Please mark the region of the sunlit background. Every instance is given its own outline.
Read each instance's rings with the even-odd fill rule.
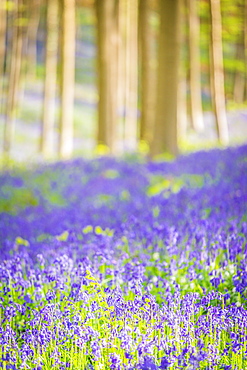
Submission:
[[[169,145],[153,150],[153,154],[160,154],[165,151],[173,153],[228,144],[233,145],[245,142],[247,138],[247,75],[246,71],[247,51],[246,0],[230,0],[213,1],[219,5],[214,8],[209,0],[174,0],[170,1],[148,0],[97,0],[62,0],[1,0],[0,5],[0,135],[1,157],[17,160],[32,160],[66,158],[82,155],[90,156],[96,153],[121,154],[125,151],[140,151],[146,154],[155,145],[155,136],[162,125],[163,112],[161,121],[156,117],[163,98],[170,95],[177,114],[169,122],[173,134],[166,133]],[[165,60],[171,49],[178,61],[174,60],[176,77],[171,84],[176,84],[176,91],[165,82],[171,68]],[[176,21],[172,26],[163,21],[169,16]],[[166,42],[169,37],[177,41],[174,48]]]

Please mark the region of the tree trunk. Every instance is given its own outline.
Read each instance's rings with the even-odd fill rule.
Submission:
[[[116,149],[116,134],[117,118],[118,96],[118,75],[117,52],[118,37],[117,33],[118,25],[118,1],[108,0],[96,0],[97,32],[98,62],[98,89],[99,93],[98,110],[98,135],[97,137],[98,145],[102,145],[107,147],[111,153],[114,153]]]
[[[139,0],[139,38],[140,66],[140,100],[141,106],[140,129],[140,139],[146,142],[150,146],[152,138],[153,125],[154,103],[154,96],[152,80],[153,79],[152,68],[151,37],[151,33],[149,21],[150,11],[149,4],[149,0]]]
[[[114,0],[114,3],[111,9],[110,24],[111,32],[109,36],[109,43],[112,49],[110,52],[111,58],[112,60],[109,66],[110,70],[110,88],[112,96],[111,117],[112,117],[111,121],[110,134],[110,149],[113,155],[118,152],[118,145],[117,141],[118,135],[118,112],[119,108],[118,104],[119,82],[118,57],[119,57],[118,51],[119,47],[119,0]]]
[[[244,0],[244,49],[245,67],[245,100],[247,100],[247,0]]]
[[[126,52],[125,57],[125,109],[124,132],[124,143],[125,149],[130,150],[135,150],[137,143],[137,120],[138,98],[138,26],[137,28],[138,20],[138,0],[132,0],[130,1],[126,1],[126,44],[125,48]]]
[[[156,119],[154,129],[154,136],[151,148],[151,157],[166,152],[172,153],[174,155],[178,154],[177,140],[177,106],[178,102],[177,98],[178,90],[179,51],[179,0],[159,0],[160,12],[160,21],[159,44],[158,66],[157,89],[157,96]]]
[[[202,106],[201,91],[201,80],[200,57],[200,23],[198,13],[198,0],[188,0],[189,29],[189,51],[190,91],[191,118],[192,122],[192,126],[195,131],[198,132],[202,131],[204,127]]]
[[[0,108],[0,114],[3,113],[4,109],[4,101],[3,103],[4,95],[4,78],[5,74],[6,52],[6,34],[7,30],[6,13],[6,12],[3,1],[0,4],[0,77],[1,81],[0,86],[0,99],[1,103]]]
[[[72,157],[73,152],[73,134],[74,104],[75,66],[75,42],[76,38],[75,15],[75,0],[62,0],[62,16],[61,14],[62,27],[61,64],[61,107],[59,127],[59,156],[64,159]]]
[[[229,142],[229,136],[226,112],[224,85],[223,57],[222,38],[222,28],[221,15],[220,0],[210,0],[211,22],[211,77],[213,96],[213,105],[215,113],[218,136],[219,140],[222,145],[227,145]]]
[[[118,115],[119,115],[118,119],[119,123],[117,132],[118,138],[118,149],[119,153],[123,153],[124,148],[123,141],[124,134],[125,114],[125,87],[126,77],[125,79],[126,71],[125,59],[126,51],[126,38],[125,33],[126,29],[125,25],[126,21],[126,0],[119,0],[118,19],[118,44],[117,57],[118,79],[118,84],[117,89],[118,95],[117,100],[118,98]]]
[[[177,121],[178,129],[178,142],[183,142],[186,137],[188,125],[187,112],[187,59],[184,55],[183,45],[188,44],[188,37],[186,17],[186,9],[187,7],[186,0],[181,0],[180,4],[181,8],[180,15],[181,22],[180,20],[179,35],[179,59],[181,62],[179,65],[179,72],[178,95],[177,99],[178,99],[177,111],[178,111],[177,117],[178,123]]]
[[[40,18],[40,10],[41,0],[30,0],[28,6],[29,4],[29,19],[27,33],[27,65],[28,77],[32,80],[36,78],[37,55],[37,49],[36,45],[37,41],[37,35]],[[48,7],[49,5],[49,0],[47,3]]]
[[[4,130],[3,150],[7,159],[10,155],[10,152],[13,141],[14,136],[15,122],[15,115],[17,107],[20,80],[21,70],[22,51],[23,39],[23,34],[22,25],[19,23],[22,18],[23,4],[22,0],[16,0],[16,10],[12,10],[13,21],[12,36],[11,54],[9,71],[8,76],[8,86],[6,108],[6,112]]]
[[[53,154],[54,148],[54,130],[55,118],[56,100],[55,102],[56,95],[57,73],[57,65],[58,43],[58,29],[59,25],[58,23],[59,7],[58,0],[47,0],[47,11],[46,20],[47,18],[46,27],[46,49],[45,72],[44,90],[43,109],[42,125],[41,142],[41,150],[42,154],[47,157]]]
[[[245,72],[236,68],[234,75],[234,79],[233,96],[235,102],[239,104],[243,103],[244,101],[245,87],[245,83],[246,79]],[[244,46],[244,35],[240,35],[242,36],[239,41],[239,42],[236,46],[236,60],[240,60],[244,62],[245,55]]]

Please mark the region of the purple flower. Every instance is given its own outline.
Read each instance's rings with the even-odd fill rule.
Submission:
[[[55,299],[56,296],[54,291],[50,290],[49,290],[46,295],[46,298],[48,302],[49,302]]]
[[[23,361],[26,361],[28,358],[29,357],[33,356],[34,354],[33,350],[27,345],[25,343],[22,347],[21,352],[20,354]]]
[[[92,341],[91,344],[92,355],[93,355],[95,361],[99,360],[101,356],[101,353],[100,348],[98,342],[94,341]]]
[[[210,280],[210,281],[213,286],[213,287],[217,288],[221,282],[221,278],[219,277],[215,277]]]
[[[13,364],[7,364],[6,366],[5,364],[7,370],[18,370],[18,368]],[[0,368],[1,367],[5,366],[2,364],[0,364]]]
[[[163,370],[168,369],[168,368],[170,364],[170,363],[167,359],[166,357],[162,357],[161,359],[161,363],[159,367],[159,368]]]
[[[147,356],[144,357],[144,361],[141,365],[140,363],[138,368],[142,370],[158,370],[158,366],[154,363],[151,357]]]
[[[120,370],[121,368],[121,361],[120,356],[115,353],[114,353],[109,356],[110,364],[110,369],[115,370]]]

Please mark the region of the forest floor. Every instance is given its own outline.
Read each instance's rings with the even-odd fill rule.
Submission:
[[[38,154],[39,140],[41,133],[41,122],[40,122],[42,102],[42,86],[34,93],[33,89],[27,90],[22,98],[23,102],[22,107],[19,113],[19,118],[15,124],[15,133],[13,147],[11,154],[13,160],[22,162],[29,161],[34,162],[42,160]],[[75,108],[74,145],[75,150],[74,152],[75,156],[91,156],[95,147],[96,117],[96,92],[94,86],[90,85],[76,86]],[[188,129],[186,137],[181,144],[181,151],[192,151],[200,149],[208,149],[217,146],[217,136],[214,116],[212,112],[204,112],[204,119],[205,129],[199,133],[195,133],[192,129]],[[230,145],[235,145],[242,144],[247,142],[247,108],[235,110],[229,110],[227,114],[229,129],[230,141]],[[54,153],[57,153],[58,133],[58,128],[56,125],[54,135]],[[0,144],[2,147],[3,135],[3,116],[0,115]]]
[[[111,369],[132,370],[189,369],[240,370],[247,369],[246,343],[247,325],[247,281],[246,267],[247,245],[247,144],[234,148],[200,151],[179,157],[174,161],[153,162],[105,157],[92,160],[79,159],[0,173],[0,342],[0,369],[47,370],[107,370]]]

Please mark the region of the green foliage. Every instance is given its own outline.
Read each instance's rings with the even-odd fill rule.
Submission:
[[[184,186],[194,188],[201,188],[204,184],[204,176],[193,174],[186,174],[178,177],[174,177],[170,176],[165,177],[162,175],[152,175],[150,179],[150,185],[148,186],[146,191],[148,196],[154,196],[161,193],[165,196],[169,196],[170,192],[173,193],[178,193]],[[157,214],[158,210],[154,210],[155,214]]]
[[[148,341],[165,336],[168,344],[176,346],[178,357],[185,345],[182,333],[185,328],[183,319],[172,324],[163,320],[161,329],[155,327],[157,321],[149,298],[144,298],[143,304],[137,312],[124,317],[118,316],[115,306],[108,303],[105,287],[115,290],[116,287],[122,291],[124,301],[132,304],[137,297],[132,289],[125,289],[125,283],[114,274],[115,262],[110,261],[106,263],[102,261],[97,272],[87,270],[85,275],[86,283],[81,286],[81,292],[85,294],[83,299],[75,301],[71,300],[71,277],[68,271],[64,270],[65,282],[62,292],[55,287],[55,282],[45,280],[39,291],[39,305],[35,302],[37,290],[32,284],[24,284],[21,296],[14,281],[9,284],[9,294],[2,297],[2,304],[0,308],[0,315],[3,315],[4,309],[11,302],[25,304],[24,296],[30,300],[24,319],[17,313],[11,320],[10,325],[19,335],[29,328],[24,321],[30,321],[33,310],[39,311],[49,303],[45,295],[51,290],[56,292],[51,302],[59,310],[70,318],[79,317],[84,327],[99,331],[100,359],[96,361],[92,358],[91,337],[82,349],[77,345],[73,338],[69,338],[61,351],[61,360],[70,362],[70,369],[84,368],[91,363],[95,369],[109,369],[109,354],[116,353],[129,365],[125,358],[125,351],[118,336],[111,333],[129,328],[131,340],[138,345],[145,334]],[[244,264],[244,255],[239,253],[234,262],[230,261],[227,246],[221,249],[212,244],[205,251],[213,251],[200,259],[200,266],[193,254],[197,247],[196,241],[191,240],[188,248],[186,240],[179,241],[179,246],[182,257],[176,251],[172,251],[163,239],[157,235],[155,243],[144,249],[142,243],[134,243],[124,236],[119,240],[116,253],[120,257],[119,269],[124,268],[127,263],[133,266],[136,261],[145,260],[142,293],[150,292],[159,307],[166,304],[165,298],[168,288],[172,295],[178,294],[180,303],[190,293],[199,293],[191,304],[189,313],[176,304],[168,310],[176,317],[178,311],[181,318],[187,317],[191,326],[190,340],[193,346],[198,346],[201,339],[207,349],[217,338],[219,350],[226,348],[230,334],[227,330],[222,330],[216,339],[217,331],[212,328],[213,319],[211,309],[221,309],[233,303],[244,308],[247,291],[242,296],[236,291],[233,280],[237,273],[237,266]],[[59,207],[64,205],[68,200],[63,197],[64,186],[71,180],[69,174],[64,175],[63,166],[56,169],[46,166],[32,173],[26,170],[22,177],[22,183],[19,187],[7,184],[0,190],[11,203],[18,202],[15,213],[30,205],[27,195],[25,201],[20,199],[27,189],[37,202],[47,202],[47,206]],[[165,197],[178,192],[184,187],[201,188],[206,182],[215,181],[207,175],[185,174],[179,176],[169,175],[165,176],[158,173],[149,177],[149,184],[146,190],[149,197],[164,193]],[[103,227],[100,222],[95,225],[87,225],[78,231],[81,242],[85,239],[107,240],[116,236],[115,230]],[[44,370],[59,369],[52,355],[56,347],[55,340],[50,342],[45,351],[39,355],[39,361],[43,363]],[[221,276],[221,280],[217,288],[221,298],[211,300],[206,307],[196,310],[197,304],[204,295],[215,290],[211,278]],[[246,365],[243,352],[233,352],[228,356],[222,356],[221,360],[222,364],[228,362],[236,365],[236,370],[244,369]],[[44,233],[35,238],[38,242],[55,240],[65,246],[69,239],[69,230],[64,230],[60,234],[53,236]],[[212,324],[209,332],[198,338],[193,333],[193,329],[197,327],[199,318]],[[113,169],[102,170],[100,177],[110,182],[121,177],[121,172]],[[93,204],[110,205],[114,197],[103,193],[93,197]],[[13,247],[15,251],[31,247],[31,243],[20,235],[15,238]],[[53,321],[47,324],[41,315],[42,324],[45,324],[49,331],[54,332],[61,323],[55,316]],[[149,210],[155,224],[162,213],[160,207],[157,205]],[[129,190],[123,190],[120,195],[121,201],[128,202],[131,196]],[[97,302],[94,318],[88,318],[91,304]],[[210,218],[212,208],[203,208],[202,218]],[[165,355],[164,351],[155,349],[153,355],[157,360]],[[24,264],[20,267],[25,279],[28,279],[29,269]],[[205,370],[209,361],[201,361],[200,369]],[[138,353],[133,351],[133,361],[138,362]],[[30,358],[26,364],[34,369],[34,364]],[[222,299],[226,291],[231,295],[227,300]],[[45,270],[44,266],[39,266],[41,277]],[[178,368],[178,362],[171,365],[171,370]],[[21,365],[21,359],[17,357],[17,366]],[[81,176],[81,181],[86,183],[88,179]],[[0,289],[2,292],[4,283],[0,281]],[[242,156],[241,163],[246,162],[246,157]],[[0,349],[0,356],[4,355],[4,349]],[[220,370],[221,362],[214,369]],[[94,170],[100,170],[96,162]],[[238,328],[234,326],[233,331],[237,332]],[[221,167],[225,166],[223,162],[219,162]],[[151,316],[150,320],[146,320],[147,315]],[[209,257],[211,262],[205,262]],[[18,343],[21,347],[21,338]]]
[[[26,208],[32,206],[37,206],[39,202],[38,199],[33,191],[33,190],[23,187],[18,188],[11,186],[3,186],[1,189],[2,195],[0,199],[0,212],[6,212],[14,215]]]

